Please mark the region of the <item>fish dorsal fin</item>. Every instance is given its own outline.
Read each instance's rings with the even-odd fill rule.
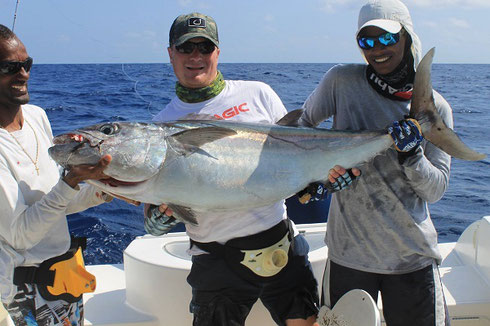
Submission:
[[[190,129],[185,130],[172,135],[171,137],[175,140],[184,145],[196,147],[199,147],[205,144],[229,136],[237,134],[234,130],[227,128],[215,126],[210,126],[208,127],[202,127]]]
[[[193,225],[198,225],[198,223],[195,217],[195,213],[194,212],[191,208],[170,203],[168,206],[173,212],[173,216],[178,220],[185,223]]]
[[[278,121],[275,123],[278,125],[285,126],[298,127],[299,125],[299,120],[302,115],[304,110],[302,109],[297,109],[290,112],[289,112]]]

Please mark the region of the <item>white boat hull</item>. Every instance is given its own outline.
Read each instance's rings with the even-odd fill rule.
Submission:
[[[192,317],[188,308],[191,297],[191,290],[185,279],[191,267],[190,257],[186,253],[188,239],[185,233],[173,233],[160,237],[147,236],[138,237],[124,250],[124,265],[98,265],[88,266],[88,270],[97,276],[97,289],[95,293],[84,295],[85,307],[85,325],[192,325]],[[452,326],[490,326],[490,215],[468,226],[457,242],[439,244],[444,260],[440,267],[440,271]],[[327,249],[323,242],[326,224],[307,224],[297,226],[303,232],[310,245],[309,257],[316,278],[320,281],[323,273]],[[274,325],[266,309],[258,301],[247,320],[247,325]],[[0,326],[9,325],[7,320],[0,309]],[[382,312],[382,303],[377,304]]]

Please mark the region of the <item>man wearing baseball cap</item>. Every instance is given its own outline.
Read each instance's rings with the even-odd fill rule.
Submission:
[[[193,325],[243,325],[254,303],[260,298],[278,325],[313,325],[318,309],[317,283],[308,260],[308,244],[287,216],[284,200],[268,206],[231,212],[195,212],[196,225],[186,224],[186,231],[191,240],[192,267],[187,280],[192,288],[192,300],[189,308],[194,317]],[[199,13],[177,16],[170,29],[168,53],[177,79],[175,97],[153,120],[158,121],[170,121],[191,115],[234,121],[265,123],[275,123],[288,113],[277,94],[266,84],[255,81],[225,80],[217,68],[220,51],[217,27],[213,18]],[[145,205],[145,230],[154,235],[167,234],[179,221],[173,216],[177,217],[187,208],[166,203],[159,206]],[[262,260],[271,252],[281,252],[284,259],[272,269],[263,268]],[[258,259],[246,259],[248,251],[254,251]]]
[[[328,219],[326,242],[329,249],[323,284],[323,304],[331,308],[342,295],[353,289],[359,288],[365,290],[376,300],[381,292],[384,316],[388,326],[418,326],[449,325],[449,320],[438,269],[441,258],[437,244],[437,233],[431,220],[427,204],[437,202],[443,195],[449,183],[450,156],[430,143],[423,140],[418,124],[415,120],[405,118],[409,113],[415,70],[422,57],[421,43],[414,31],[410,14],[406,6],[399,0],[370,0],[360,9],[356,41],[367,64],[355,64],[337,65],[330,69],[304,103],[303,125],[315,126],[333,115],[333,128],[339,130],[374,130],[389,126],[388,131],[394,140],[395,146],[361,167],[363,176],[347,190],[333,194]],[[448,128],[453,128],[452,109],[439,93],[433,91],[435,105]]]

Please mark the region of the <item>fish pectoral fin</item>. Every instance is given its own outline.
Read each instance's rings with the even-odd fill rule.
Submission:
[[[187,224],[190,224],[195,226],[199,224],[198,223],[195,217],[195,213],[194,212],[191,208],[174,204],[168,204],[168,206],[173,212],[173,216],[178,220]]]
[[[276,123],[277,125],[294,127],[298,127],[299,125],[299,120],[302,115],[304,110],[302,109],[297,109],[289,112],[278,121]]]
[[[190,129],[182,131],[172,135],[171,138],[177,141],[186,147],[190,146],[193,147],[199,147],[207,143],[229,136],[235,135],[236,131],[232,130],[232,129],[214,126],[210,126],[212,127],[207,127]]]
[[[196,146],[191,145],[183,144],[176,140],[172,138],[168,139],[169,148],[179,155],[186,156],[190,155],[198,151],[200,148]],[[169,162],[167,160],[167,158],[165,162]]]

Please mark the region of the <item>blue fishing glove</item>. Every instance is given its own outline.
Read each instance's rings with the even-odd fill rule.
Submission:
[[[144,220],[144,227],[146,232],[152,235],[156,236],[160,236],[168,233],[172,229],[179,223],[174,217],[165,215],[165,214],[159,211],[159,207],[155,205],[150,205],[146,212]]]
[[[325,184],[319,182],[315,182],[310,184],[304,189],[297,194],[299,198],[300,203],[305,204],[314,201],[324,200],[328,195],[342,190],[350,186],[357,177],[352,173],[352,169],[348,169],[346,173],[338,177],[334,183],[328,182]]]
[[[309,184],[306,188],[301,191],[297,193],[298,199],[300,203],[305,204],[309,203],[309,202],[322,200],[327,197],[328,193],[326,185],[318,182],[314,182],[314,183]]]
[[[409,153],[413,154],[420,144],[422,142],[423,138],[420,125],[418,123],[415,119],[406,119],[404,120],[396,121],[388,128],[388,132],[393,139],[395,147],[398,152]]]

